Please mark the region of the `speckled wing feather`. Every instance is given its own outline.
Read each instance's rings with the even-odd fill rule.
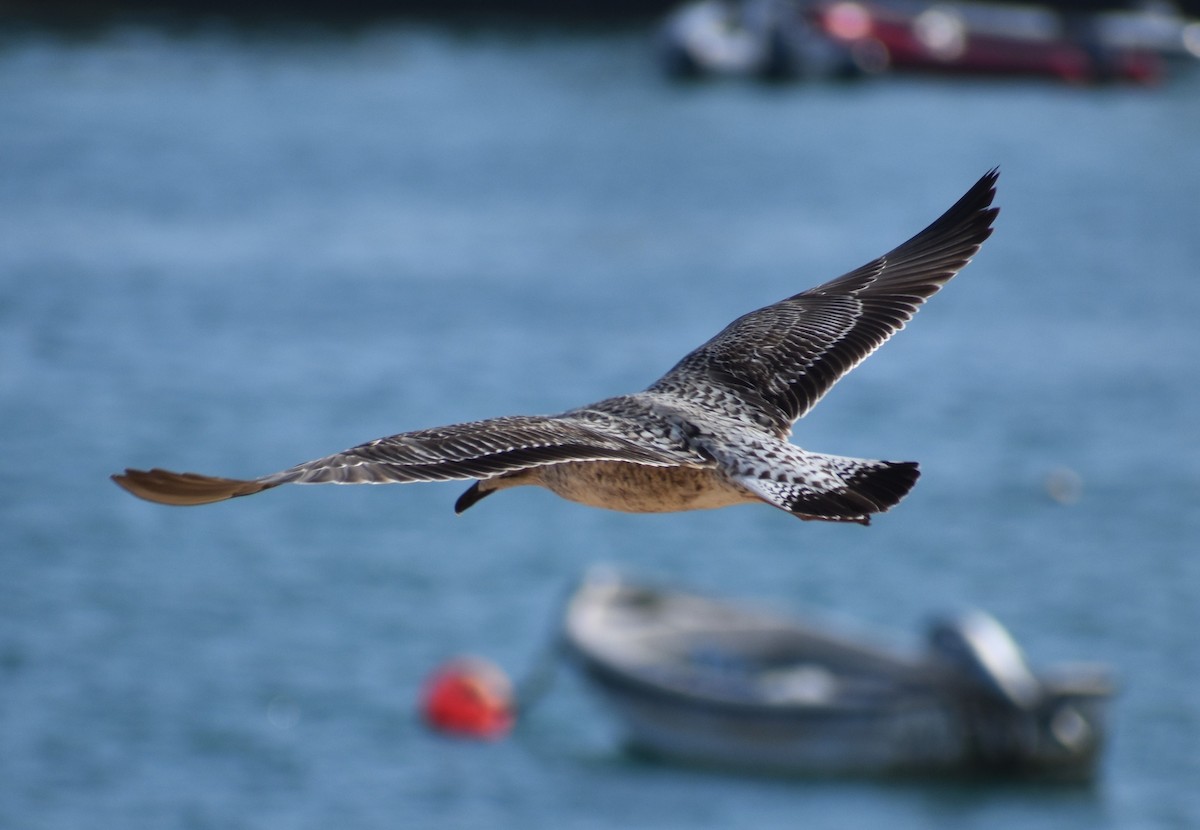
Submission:
[[[998,209],[990,207],[998,174],[995,169],[982,177],[960,200],[930,226],[889,253],[832,281],[745,315],[684,358],[648,390],[708,401],[712,406],[782,437],[834,384],[906,324],[922,303],[960,271],[988,237]]]
[[[521,469],[568,461],[611,460],[663,466],[677,465],[680,459],[656,453],[653,446],[637,443],[569,416],[513,416],[407,432],[373,441],[328,457],[303,464],[277,475],[280,483],[383,483],[448,480],[484,479]]]
[[[180,505],[202,504],[255,493],[286,483],[397,483],[427,481],[484,479],[536,466],[574,461],[610,460],[657,466],[673,466],[681,463],[677,453],[661,452],[651,445],[632,441],[568,415],[559,417],[515,416],[414,431],[380,439],[273,474],[250,480],[221,478],[156,469],[147,471],[129,470],[112,478],[132,494],[152,501]]]

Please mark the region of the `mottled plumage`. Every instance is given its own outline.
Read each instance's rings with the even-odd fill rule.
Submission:
[[[476,479],[455,505],[459,513],[492,492],[520,485],[541,485],[568,499],[588,505],[632,512],[667,512],[762,501],[805,519],[867,523],[871,514],[888,510],[905,496],[919,476],[916,463],[857,459],[809,452],[787,441],[793,423],[811,409],[832,385],[903,327],[922,303],[963,268],[990,234],[997,209],[991,207],[998,173],[991,171],[932,225],[891,252],[839,278],[743,316],[687,356],[645,391],[601,401],[554,416],[514,416],[401,433],[253,480],[228,479],[159,470],[129,470],[112,478],[132,494],[164,504],[195,505],[251,494],[286,483],[380,483]]]

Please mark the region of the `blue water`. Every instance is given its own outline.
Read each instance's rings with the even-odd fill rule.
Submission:
[[[853,85],[674,87],[656,77],[643,34],[464,33],[411,27],[283,35],[214,29],[174,35],[123,27],[78,40],[26,33],[0,43],[0,828],[732,828],[1183,828],[1200,826],[1200,384],[1196,383],[1200,305],[1200,78],[1185,74],[1154,90],[898,79]],[[568,673],[508,740],[491,746],[452,742],[427,733],[413,715],[420,682],[439,661],[463,651],[487,655],[520,677],[545,649],[564,590],[596,560],[716,593],[754,598],[913,648],[928,614],[971,605],[988,609],[1010,626],[1035,665],[1077,660],[1109,663],[1121,679],[1110,747],[1094,786],[758,779],[651,764],[622,753],[611,722]],[[455,518],[456,484],[369,488],[290,488],[203,509],[169,509],[130,499],[106,479],[127,464],[254,476],[396,431],[513,412],[550,412],[643,386],[734,317],[859,265],[918,231],[994,164],[1001,164],[998,229],[975,262],[900,335],[840,385],[796,431],[799,444],[829,452],[922,461],[924,476],[909,500],[868,528],[802,523],[764,506],[658,517],[595,512],[532,489],[504,493]],[[1046,479],[1076,475],[1081,487],[1065,504],[1048,497]]]

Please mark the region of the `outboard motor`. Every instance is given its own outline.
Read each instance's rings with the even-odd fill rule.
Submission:
[[[1029,711],[1041,702],[1043,694],[1041,684],[1029,667],[1020,648],[1007,630],[993,617],[981,611],[970,611],[957,616],[936,620],[930,627],[928,638],[931,651],[940,659],[973,680],[990,697],[1016,710]]]
[[[955,700],[969,743],[972,762],[983,769],[1008,771],[1026,765],[1036,754],[1041,743],[1040,732],[1041,708],[1046,699],[1042,684],[1029,668],[1021,651],[1008,631],[994,618],[982,611],[970,611],[957,616],[934,621],[929,630],[929,645],[936,661],[950,668],[962,681],[956,685]]]

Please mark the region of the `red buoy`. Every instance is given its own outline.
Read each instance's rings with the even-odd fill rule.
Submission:
[[[472,657],[464,657],[455,659],[439,667],[426,682],[422,694],[421,708],[424,719],[433,729],[458,736],[483,739],[499,739],[510,731],[515,721],[512,685],[509,679],[499,667],[483,659]]]

